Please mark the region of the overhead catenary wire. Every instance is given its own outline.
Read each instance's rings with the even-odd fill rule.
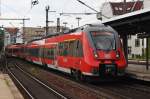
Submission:
[[[100,12],[91,7],[80,0],[77,0],[78,2],[92,10],[96,12],[97,13],[102,14],[100,15],[104,17],[108,19],[110,18],[104,15]]]

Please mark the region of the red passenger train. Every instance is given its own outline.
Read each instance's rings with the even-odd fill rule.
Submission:
[[[23,58],[26,57],[22,55],[23,53],[21,52],[24,52],[24,44],[16,43],[18,44],[8,45],[5,49],[5,53],[7,57],[18,57]]]
[[[109,26],[106,26],[102,24],[99,25],[95,24],[89,24],[79,28],[71,30],[67,33],[61,34],[61,33],[38,40],[30,42],[27,44],[23,46],[22,55],[21,55],[17,57],[25,56],[25,59],[34,63],[65,72],[75,76],[77,79],[81,79],[83,76],[98,77],[102,77],[113,76],[115,77],[124,75],[124,72],[127,65],[126,61],[122,47],[121,42],[119,38],[118,33]],[[12,47],[8,47],[6,51],[12,52],[14,52],[9,50],[13,49]]]

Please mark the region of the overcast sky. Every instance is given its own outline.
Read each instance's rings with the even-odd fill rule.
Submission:
[[[49,19],[50,21],[54,21],[54,23],[49,23],[49,25],[56,25],[56,20],[59,16],[62,26],[64,21],[68,23],[67,26],[70,27],[77,27],[77,22],[76,17],[81,17],[80,25],[83,25],[87,23],[97,22],[96,15],[75,15],[64,16],[60,16],[59,13],[65,12],[69,12],[69,13],[73,12],[76,13],[93,12],[95,11],[93,11],[81,4],[76,0],[38,0],[39,2],[39,4],[34,6],[31,10],[31,0],[1,0],[1,7],[0,5],[1,13],[1,17],[4,18],[30,18],[30,20],[28,21],[26,21],[26,26],[33,26],[31,27],[40,26],[45,26],[45,6],[49,5],[50,6],[50,10],[55,11],[57,12],[53,13],[55,12],[50,12],[49,15]],[[80,0],[84,2],[86,2],[85,3],[98,11],[100,11],[100,6],[101,8],[102,3],[110,1],[124,1],[122,0]],[[0,20],[0,25],[8,26],[10,27],[14,27],[18,26],[21,27],[22,25],[22,21],[4,21]]]

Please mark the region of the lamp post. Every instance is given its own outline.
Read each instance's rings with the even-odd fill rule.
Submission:
[[[79,17],[76,17],[76,18],[78,22],[78,28],[79,26],[79,21],[83,18]]]
[[[65,28],[67,27],[65,26],[69,23],[66,22],[63,22]]]

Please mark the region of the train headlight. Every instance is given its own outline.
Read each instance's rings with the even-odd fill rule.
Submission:
[[[120,56],[120,52],[118,51],[116,51],[116,58],[118,58],[119,60]]]
[[[94,56],[97,60],[98,56],[98,55],[96,51],[94,51]]]

